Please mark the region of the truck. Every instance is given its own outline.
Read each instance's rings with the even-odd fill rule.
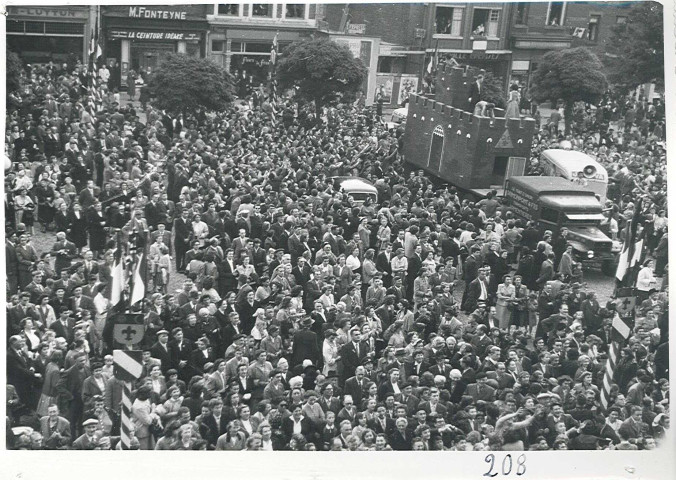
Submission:
[[[506,179],[504,195],[508,207],[517,217],[535,222],[540,231],[551,230],[555,236],[565,227],[569,232],[567,237],[568,241],[573,247],[574,258],[586,268],[600,269],[605,275],[612,276],[616,271],[618,253],[621,248],[620,242],[614,242],[603,233],[599,227],[604,218],[601,204],[594,192],[560,177],[530,176],[517,176]]]

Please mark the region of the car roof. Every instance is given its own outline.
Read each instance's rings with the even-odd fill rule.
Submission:
[[[547,149],[542,152],[542,155],[548,158],[559,167],[576,171],[580,171],[589,165],[593,165],[598,173],[603,173],[607,179],[607,171],[601,164],[585,153],[573,150],[555,149]]]
[[[510,183],[528,191],[534,192],[540,195],[550,194],[590,196],[594,196],[593,192],[562,177],[540,176],[515,176],[508,179]]]

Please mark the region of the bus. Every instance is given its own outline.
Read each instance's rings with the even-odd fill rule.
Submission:
[[[599,163],[584,153],[578,151],[558,149],[549,149],[542,152],[540,158],[540,163],[543,169],[545,176],[561,177],[577,184],[588,190],[594,192],[603,204],[607,198],[608,176],[606,169]]]

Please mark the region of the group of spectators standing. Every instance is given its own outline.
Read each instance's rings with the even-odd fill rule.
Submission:
[[[439,189],[421,172],[409,172],[400,155],[404,129],[390,129],[369,109],[341,105],[328,108],[320,117],[289,99],[239,99],[223,112],[198,112],[185,118],[123,104],[101,81],[92,86],[85,73],[48,65],[26,69],[21,92],[9,94],[6,138],[12,163],[5,175],[7,287],[7,402],[8,446],[18,449],[118,449],[123,382],[115,376],[109,302],[115,253],[141,232],[148,257],[147,294],[141,305],[145,327],[142,377],[133,384],[133,449],[292,450],[471,450],[652,449],[669,427],[668,340],[666,279],[659,285],[650,262],[646,266],[650,281],[615,373],[607,410],[600,405],[600,389],[610,344],[614,302],[601,303],[585,283],[563,232],[542,232],[532,223],[518,218],[493,194],[475,204],[451,188]],[[631,215],[655,224],[646,254],[657,259],[666,251],[666,200],[662,153],[648,136],[635,145],[602,144],[592,134],[579,145],[634,183],[609,200],[607,216],[620,232]],[[337,188],[334,176],[359,176],[373,181],[379,198],[357,199]],[[543,131],[535,139],[534,150],[561,140]],[[640,212],[632,208],[639,195],[645,197]]]

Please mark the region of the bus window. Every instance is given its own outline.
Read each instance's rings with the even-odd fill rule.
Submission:
[[[542,207],[541,211],[540,220],[551,223],[556,224],[558,223],[559,215],[559,211],[546,207]]]

